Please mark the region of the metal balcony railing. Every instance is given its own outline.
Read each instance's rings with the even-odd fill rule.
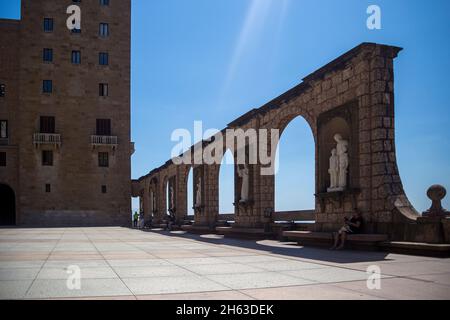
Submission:
[[[33,142],[36,146],[43,145],[54,145],[58,147],[61,146],[61,135],[59,134],[36,133],[35,133],[33,137]]]

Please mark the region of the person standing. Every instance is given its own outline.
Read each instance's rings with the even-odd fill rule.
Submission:
[[[134,228],[137,228],[138,225],[139,215],[137,212],[137,210],[134,215],[133,222],[134,222],[133,224]]]

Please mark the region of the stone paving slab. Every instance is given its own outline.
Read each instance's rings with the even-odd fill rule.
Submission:
[[[286,300],[309,299],[315,300],[334,299],[450,299],[450,259],[408,256],[378,252],[350,251],[337,252],[318,248],[306,248],[294,244],[268,240],[260,241],[229,239],[223,237],[190,235],[182,232],[148,232],[115,227],[107,228],[8,229],[0,229],[0,299],[93,299],[97,300],[132,299],[156,300],[163,299],[187,300],[198,299],[202,300],[227,299],[243,300],[250,299],[275,299]],[[382,273],[381,290],[368,290],[367,285],[367,268],[374,265],[380,267]],[[69,290],[67,284],[69,266],[79,266],[81,273],[81,290]]]

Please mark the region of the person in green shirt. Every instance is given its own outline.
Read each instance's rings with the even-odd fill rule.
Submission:
[[[134,228],[137,228],[138,224],[139,214],[136,212],[135,211],[134,218]]]

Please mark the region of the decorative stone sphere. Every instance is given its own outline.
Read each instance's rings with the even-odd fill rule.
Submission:
[[[433,201],[442,201],[445,197],[447,193],[446,189],[443,186],[439,185],[434,185],[430,187],[427,192],[427,196]]]

